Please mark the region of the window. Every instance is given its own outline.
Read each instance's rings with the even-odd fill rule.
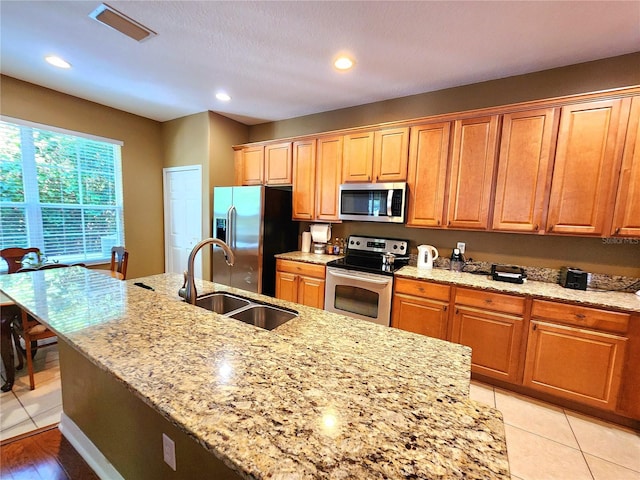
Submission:
[[[90,138],[38,125],[0,121],[0,248],[15,247],[38,247],[48,259],[66,263],[77,262],[96,263],[110,259],[111,246],[124,244],[120,143],[105,139]]]

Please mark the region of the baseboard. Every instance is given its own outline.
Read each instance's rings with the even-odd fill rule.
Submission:
[[[58,427],[65,438],[69,441],[79,454],[102,480],[125,480],[115,468],[73,421],[62,412],[60,423]]]

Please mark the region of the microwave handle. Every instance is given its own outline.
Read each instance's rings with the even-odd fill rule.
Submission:
[[[389,188],[387,198],[387,217],[391,217],[393,214],[392,209],[392,205],[394,190]]]

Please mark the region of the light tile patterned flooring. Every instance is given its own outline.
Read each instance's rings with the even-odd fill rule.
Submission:
[[[471,398],[494,407],[501,411],[504,418],[512,480],[640,480],[640,432],[625,428],[504,390],[473,381],[471,387]],[[29,390],[26,368],[17,375],[13,392],[0,394],[0,441],[58,422],[62,410],[57,345],[42,346],[36,356],[36,390]]]

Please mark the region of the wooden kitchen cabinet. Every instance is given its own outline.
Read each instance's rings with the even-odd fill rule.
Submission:
[[[556,136],[558,125],[559,109],[548,108],[512,113],[503,115],[502,131],[497,173],[492,226],[493,230],[502,230],[520,232],[536,232],[543,229],[544,210],[552,171]]]
[[[630,319],[630,314],[574,305],[540,300],[533,300],[523,383],[530,388],[584,404],[611,411],[616,408],[624,363],[627,339],[626,335]]]
[[[489,214],[494,173],[496,162],[499,115],[466,119],[455,121],[454,126],[453,145],[450,163],[451,167],[451,172],[449,180],[449,196],[447,208],[447,227],[454,228],[485,230],[489,225]]]
[[[613,222],[611,233],[616,236],[635,237],[640,237],[640,97],[634,97],[632,101],[623,155],[623,162],[620,174],[615,205]]]
[[[374,131],[349,134],[344,136],[343,154],[343,168],[342,183],[355,182],[373,182],[373,161],[374,139]]]
[[[630,98],[595,101],[570,105],[562,107],[550,196],[546,231],[556,234],[603,235],[609,233],[618,171],[620,164]]]
[[[394,284],[394,292],[392,306],[391,326],[408,331],[446,340],[448,335],[448,327],[450,290],[450,286],[421,281],[402,278],[396,278]]]
[[[408,186],[408,207],[407,226],[418,227],[442,227],[446,183],[447,167],[451,126],[451,122],[420,125],[412,127],[410,135],[410,147],[407,178]]]
[[[315,170],[316,162],[316,139],[308,139],[294,142],[292,156],[293,156],[292,177],[293,184],[292,191],[293,202],[292,209],[292,218],[295,220],[315,220],[315,194],[316,186],[315,182],[316,174]]]
[[[317,143],[316,168],[316,196],[315,219],[327,221],[339,221],[339,186],[341,182],[342,168],[343,136],[319,137]]]
[[[511,383],[517,383],[522,359],[525,301],[524,297],[492,293],[457,287],[455,297],[455,311],[453,318],[451,341],[472,347],[472,372],[499,379]]]
[[[395,182],[406,181],[407,177],[408,150],[409,140],[409,127],[379,130],[374,132],[362,132],[344,136],[343,178],[342,183],[359,182]]]
[[[241,163],[242,173],[241,177],[242,185],[262,185],[264,177],[264,146],[260,145],[261,146],[250,146],[242,149],[242,158]]]
[[[322,309],[324,308],[325,276],[325,266],[281,259],[276,259],[276,298]]]
[[[264,161],[265,185],[292,185],[292,142],[282,142],[284,143],[269,144],[264,147]]]

